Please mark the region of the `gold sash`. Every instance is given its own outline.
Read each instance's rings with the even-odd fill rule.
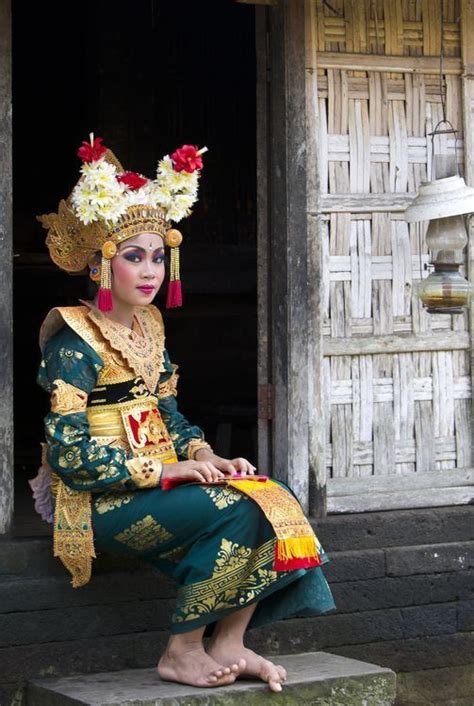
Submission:
[[[258,504],[273,528],[277,540],[273,570],[278,571],[285,571],[316,566],[322,563],[320,555],[321,546],[309,522],[305,516],[298,502],[290,492],[271,479],[262,480],[257,477],[246,479],[227,480],[227,484],[245,494]]]

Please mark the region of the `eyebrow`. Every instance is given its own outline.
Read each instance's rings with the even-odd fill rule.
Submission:
[[[148,251],[144,248],[140,246],[136,245],[128,245],[121,249],[120,252],[124,252],[127,249],[131,248],[139,250],[145,253]],[[164,252],[164,248],[165,247],[161,246],[157,248],[152,252],[155,252],[160,251]]]

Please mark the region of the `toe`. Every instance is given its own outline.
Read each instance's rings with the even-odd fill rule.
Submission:
[[[282,681],[282,677],[279,672],[276,666],[272,663],[268,661],[264,661],[262,665],[261,673],[261,677],[264,681],[268,682],[269,688],[273,691],[281,691],[282,687],[281,683]]]
[[[269,683],[269,687],[271,691],[277,692],[281,692],[282,690],[282,685],[280,681],[277,681],[271,680],[267,683]]]

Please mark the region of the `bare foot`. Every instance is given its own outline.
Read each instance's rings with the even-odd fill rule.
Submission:
[[[213,659],[201,646],[187,651],[175,651],[167,649],[159,661],[157,670],[161,679],[199,687],[214,687],[226,685],[233,683],[238,675],[245,669],[246,665],[244,659],[238,659],[230,664],[224,666]]]
[[[227,642],[220,640],[213,642],[211,640],[207,651],[210,656],[221,664],[228,664],[229,660],[228,655],[232,655],[232,659],[238,661],[243,659],[247,666],[236,676],[256,677],[268,683],[270,689],[275,692],[282,692],[282,684],[287,678],[287,673],[283,666],[275,664],[247,648],[242,644]]]

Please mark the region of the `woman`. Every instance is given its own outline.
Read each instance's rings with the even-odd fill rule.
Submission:
[[[51,410],[46,417],[43,467],[33,485],[37,502],[49,476],[54,497],[54,552],[72,574],[73,587],[89,581],[95,549],[137,557],[176,580],[179,593],[168,645],[157,666],[160,678],[205,687],[227,685],[240,676],[254,676],[268,682],[271,691],[281,691],[286,671],[243,646],[246,628],[293,615],[322,613],[336,608],[320,565],[329,561],[292,493],[282,483],[255,477],[256,468],[246,458],[224,459],[212,451],[200,428],[191,425],[176,408],[177,372],[166,351],[162,317],[152,302],[164,281],[164,244],[172,247],[168,306],[181,304],[178,248],[183,237],[169,225],[187,215],[196,198],[203,151],[187,145],[159,162],[156,180],[125,171],[112,153],[92,137],[77,152],[83,161],[82,174],[69,199],[61,202],[57,213],[38,218],[49,231],[47,243],[53,261],[68,272],[89,268],[90,277],[101,285],[94,300],[51,310],[42,325],[39,341],[43,355],[37,381],[51,396]],[[206,650],[202,642],[205,626],[217,623]]]

